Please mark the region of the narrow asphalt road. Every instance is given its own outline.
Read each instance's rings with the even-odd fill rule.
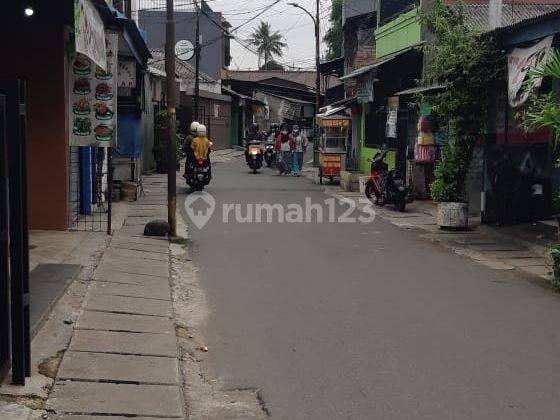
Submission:
[[[486,269],[417,237],[415,232],[402,230],[379,219],[371,223],[236,223],[232,211],[228,223],[222,222],[222,204],[305,203],[306,196],[315,204],[330,197],[306,178],[276,177],[268,168],[256,175],[250,174],[241,160],[215,165],[213,183],[206,189],[216,199],[216,211],[204,229],[191,228],[193,259],[200,268],[200,279],[211,311],[203,333],[209,348],[206,367],[211,377],[219,378],[227,389],[258,388],[273,419],[433,419],[437,420],[460,419],[557,419],[560,412],[560,300],[550,292],[528,282],[515,273]]]

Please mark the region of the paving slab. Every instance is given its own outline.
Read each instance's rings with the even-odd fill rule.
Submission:
[[[174,326],[172,320],[167,318],[141,315],[123,314],[85,310],[79,318],[75,329],[83,329],[128,332],[142,332],[166,334],[174,334]]]
[[[91,310],[137,314],[165,317],[172,317],[172,306],[170,301],[154,299],[122,296],[115,296],[92,293],[86,303],[84,308]]]
[[[159,262],[155,261],[153,265],[146,262],[143,263],[135,260],[131,260],[126,262],[115,260],[104,260],[98,265],[98,270],[107,272],[108,271],[122,272],[136,274],[143,274],[167,277],[169,276],[169,265],[156,264]]]
[[[120,256],[118,255],[112,254],[109,252],[104,255],[100,265],[108,264],[112,264],[121,269],[134,267],[149,268],[154,267],[158,269],[165,269],[169,267],[169,258],[164,258],[158,261],[151,259],[147,259],[142,256],[142,251],[139,251],[137,255]],[[132,251],[133,254],[137,252]]]
[[[132,240],[137,241],[144,240],[154,242],[166,243],[169,244],[169,238],[166,236],[148,236],[144,235],[143,231],[138,231],[122,233],[120,234],[118,239],[125,240]]]
[[[172,417],[183,417],[179,387],[166,385],[141,385],[83,382],[66,381],[57,383],[54,387],[47,407],[57,412],[97,414],[115,414],[129,416],[134,415]]]
[[[129,250],[113,248],[109,248],[105,253],[103,257],[105,259],[120,258],[124,259],[129,258],[133,259],[137,258],[141,258],[144,260],[149,260],[162,261],[168,264],[169,260],[168,254],[164,254],[155,252],[135,250]]]
[[[163,284],[155,283],[139,285],[118,283],[114,282],[92,282],[91,293],[99,294],[119,296],[135,297],[164,300],[170,300],[169,284],[161,283]]]
[[[105,253],[100,263],[100,266],[110,264],[115,265],[118,269],[134,267],[140,267],[145,268],[156,267],[160,269],[165,269],[168,265],[168,258],[162,258],[161,260],[155,261],[152,259],[146,259],[141,253],[147,251],[138,251],[138,255],[133,255],[134,251],[127,251],[131,254],[127,256],[114,255],[117,250],[111,250],[110,248],[109,252]],[[112,254],[111,251],[115,251]]]
[[[155,247],[159,247],[163,249],[169,249],[169,242],[167,238],[163,237],[153,237],[133,235],[120,235],[114,237],[111,241],[111,245],[122,243],[127,243],[142,244],[149,245]]]
[[[97,270],[94,274],[93,280],[98,281],[103,281],[119,283],[135,284],[139,285],[150,284],[158,284],[163,286],[169,285],[169,280],[167,276],[130,273],[123,272],[112,270]]]
[[[112,242],[110,246],[111,249],[120,249],[129,250],[150,252],[155,253],[159,253],[165,255],[169,255],[169,250],[167,245],[163,247],[158,245],[130,242],[119,241],[115,243]]]
[[[56,415],[53,417],[49,417],[49,419],[58,420],[131,420],[132,417],[114,416],[102,416],[94,415],[96,416],[86,415]],[[136,416],[132,418],[134,420],[160,420],[165,418],[159,417],[140,417]]]
[[[174,358],[177,357],[177,350],[176,339],[174,335],[168,334],[134,333],[87,330],[76,330],[69,348],[70,351],[79,351],[141,355],[161,356]]]
[[[137,218],[150,218],[151,220],[156,219],[167,219],[167,210],[164,208],[160,210],[152,207],[148,209],[139,209],[129,210],[127,217],[127,221]]]
[[[179,373],[177,359],[168,357],[143,356],[80,352],[67,352],[64,356],[57,375],[57,379],[87,380],[96,381],[103,380],[117,382],[130,382],[173,385],[179,383]]]

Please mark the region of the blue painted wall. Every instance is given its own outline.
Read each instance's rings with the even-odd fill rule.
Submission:
[[[117,124],[117,145],[115,157],[125,157],[129,158],[142,156],[143,149],[141,119],[131,114],[117,114],[118,121]]]

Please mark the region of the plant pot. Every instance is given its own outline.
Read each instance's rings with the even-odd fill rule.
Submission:
[[[466,229],[468,226],[468,204],[459,202],[438,202],[437,219],[437,224],[440,228],[447,229]]]

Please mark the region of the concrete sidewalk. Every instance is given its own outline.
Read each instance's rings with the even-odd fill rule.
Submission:
[[[178,364],[178,353],[170,291],[170,265],[169,242],[165,239],[143,237],[144,223],[155,218],[166,218],[166,180],[164,175],[150,175],[143,179],[146,196],[130,206],[127,219],[121,229],[115,233],[96,270],[89,288],[68,349],[63,356],[54,385],[46,404],[46,409],[58,419],[73,420],[139,418],[184,418],[184,408]]]

